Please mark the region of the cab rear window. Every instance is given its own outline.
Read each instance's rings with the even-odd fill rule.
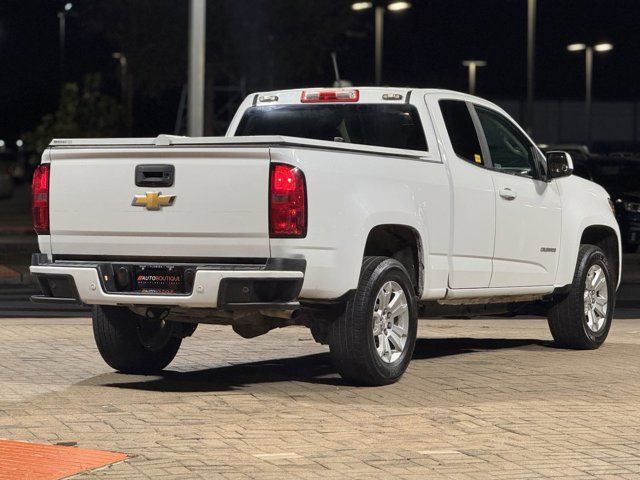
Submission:
[[[427,151],[427,144],[418,112],[413,106],[406,104],[328,104],[324,105],[280,105],[253,107],[248,109],[243,116],[234,136],[273,135],[288,136],[365,145]]]

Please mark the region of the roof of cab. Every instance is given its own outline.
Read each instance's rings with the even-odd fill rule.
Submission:
[[[363,91],[401,92],[418,91],[426,93],[458,93],[468,95],[465,93],[446,89],[430,88],[419,88],[407,86],[362,86],[336,87],[328,86],[324,87],[313,87],[299,88],[279,90],[259,92],[255,92],[255,94],[264,95],[293,92],[301,93],[306,90],[350,90],[354,89]]]
[[[302,92],[307,91],[330,90],[358,90],[361,96],[361,100],[368,101],[367,96],[370,100],[372,94],[397,93],[402,94],[403,98],[400,102],[405,101],[405,97],[408,92],[415,94],[431,94],[460,96],[470,101],[475,101],[483,103],[492,103],[485,99],[463,92],[446,89],[434,88],[423,88],[384,86],[367,86],[335,87],[328,86],[326,87],[312,87],[267,91],[255,92],[249,95],[253,104],[262,103],[299,103]],[[265,102],[258,100],[262,97],[269,97],[274,96],[280,97],[277,101],[272,100]]]
[[[235,130],[243,114],[248,108],[281,105],[308,105],[300,100],[303,91],[332,90],[359,90],[359,97],[357,102],[361,104],[382,102],[391,104],[408,103],[410,93],[412,103],[415,104],[415,98],[429,94],[440,95],[454,99],[471,102],[497,111],[516,122],[503,108],[488,100],[462,92],[452,90],[435,88],[422,88],[383,86],[385,87],[369,86],[335,87],[313,87],[257,92],[248,95],[240,106],[229,127],[226,135],[231,135]],[[387,99],[381,97],[386,93],[395,93],[400,94],[401,98]],[[328,102],[325,104],[344,103],[336,100],[336,102]]]

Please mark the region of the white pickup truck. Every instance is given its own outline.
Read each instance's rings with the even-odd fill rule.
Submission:
[[[287,325],[307,325],[317,341],[328,345],[338,373],[353,383],[379,385],[396,381],[406,369],[415,346],[418,316],[547,315],[552,336],[561,347],[591,349],[603,344],[610,328],[621,267],[619,230],[607,193],[600,186],[572,175],[571,157],[563,152],[542,153],[524,132],[501,108],[480,98],[444,90],[393,88],[288,90],[250,95],[241,105],[225,137],[188,138],[162,135],[156,138],[53,140],[33,180],[33,216],[41,253],[34,255],[31,271],[44,292],[33,301],[76,302],[93,306],[93,327],[98,348],[105,361],[120,372],[149,373],[166,368],[198,323],[227,324],[243,337],[253,337]]]

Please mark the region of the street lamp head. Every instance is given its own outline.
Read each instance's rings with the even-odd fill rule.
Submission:
[[[605,52],[610,51],[613,49],[613,45],[610,43],[602,43],[594,45],[594,50],[597,52]]]
[[[64,9],[67,13],[69,11],[73,8],[73,4],[70,2],[69,2],[64,5]]]
[[[362,1],[360,2],[356,2],[351,5],[352,10],[357,11],[365,10],[373,7],[373,3],[369,1]]]
[[[121,68],[122,68],[126,69],[127,65],[127,59],[124,53],[120,52],[115,52],[113,53],[112,54],[112,58],[119,61]]]
[[[400,11],[408,9],[412,6],[410,2],[406,1],[394,1],[389,4],[388,3],[387,9],[390,11]]]
[[[483,60],[464,60],[462,63],[463,66],[468,67],[473,65],[477,67],[483,67],[487,65],[487,62]]]
[[[583,43],[575,43],[567,46],[567,50],[571,52],[573,52],[582,51],[586,49],[586,45]]]

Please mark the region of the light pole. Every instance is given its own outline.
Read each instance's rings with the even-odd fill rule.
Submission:
[[[585,51],[585,126],[587,143],[590,147],[592,138],[592,124],[591,120],[592,100],[593,59],[593,52],[602,53],[610,51],[614,48],[611,43],[601,43],[593,45],[587,45],[583,43],[575,43],[567,46],[567,50],[570,52],[576,52]]]
[[[66,15],[70,12],[73,7],[73,3],[69,2],[64,5],[63,11],[58,12],[57,16],[59,20],[59,68],[60,78],[61,84],[64,80],[65,47],[66,25]]]
[[[120,69],[121,91],[121,97],[123,105],[126,101],[127,95],[127,76],[128,64],[126,56],[121,52],[114,52],[111,57],[119,62]]]
[[[127,112],[129,129],[131,125],[133,113],[133,88],[131,76],[129,75],[128,68],[128,62],[124,53],[120,52],[114,52],[111,57],[119,62],[120,77],[121,85],[121,101]]]
[[[355,11],[360,11],[374,8],[375,22],[375,85],[381,85],[382,81],[383,47],[384,21],[385,11],[398,12],[411,8],[411,3],[407,1],[394,1],[384,4],[376,2],[374,7],[374,2],[368,1],[360,1],[352,4],[351,8]]]
[[[470,95],[475,95],[476,89],[476,80],[477,68],[486,66],[488,62],[481,60],[466,60],[462,62],[462,65],[468,68],[468,86]]]
[[[190,13],[189,40],[189,66],[188,89],[188,134],[191,136],[203,136],[204,132],[204,102],[205,52],[206,26],[206,0],[191,0]]]
[[[533,113],[533,103],[535,79],[535,48],[536,8],[537,0],[527,0],[527,129],[529,134],[533,133],[534,114]]]

